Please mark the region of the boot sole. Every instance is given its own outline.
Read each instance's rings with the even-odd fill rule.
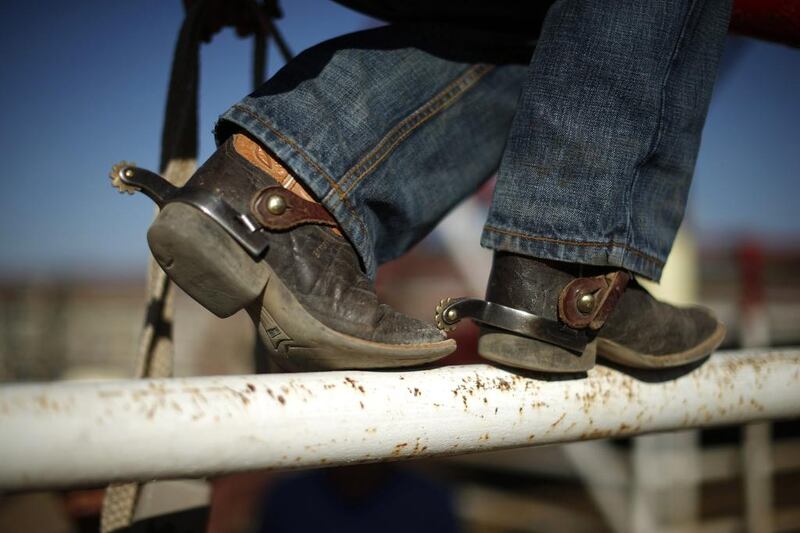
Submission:
[[[683,366],[700,360],[708,356],[721,344],[725,337],[726,329],[722,323],[717,322],[717,326],[710,336],[690,349],[680,352],[659,355],[643,353],[626,347],[611,340],[600,337],[597,338],[597,352],[599,356],[610,361],[629,367],[643,369],[660,369]]]
[[[596,355],[596,343],[592,340],[580,355],[565,349],[539,340],[517,335],[490,330],[480,335],[478,342],[478,353],[484,358],[507,366],[548,373],[573,373],[584,372],[590,369],[595,365]]]
[[[413,366],[432,362],[454,352],[456,342],[449,339],[431,343],[413,344],[388,344],[362,339],[333,330],[312,316],[300,303],[265,261],[255,261],[216,223],[197,209],[186,204],[172,203],[162,209],[148,231],[148,243],[155,259],[173,281],[201,305],[219,317],[225,318],[245,308],[256,326],[259,336],[267,351],[277,364],[287,370],[368,369]]]

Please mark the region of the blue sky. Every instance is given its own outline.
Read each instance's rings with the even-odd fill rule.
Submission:
[[[3,2],[0,6],[0,75],[2,182],[0,204],[0,276],[141,276],[147,256],[145,232],[152,215],[152,204],[142,196],[120,196],[110,186],[106,176],[110,165],[125,158],[150,169],[157,168],[160,133],[172,49],[183,12],[179,0],[87,1],[78,2]],[[703,141],[690,203],[690,221],[705,240],[742,234],[761,236],[773,241],[800,240],[800,218],[797,207],[800,188],[800,50],[740,39],[721,83],[717,87]],[[201,91],[201,160],[213,151],[212,127],[217,115],[249,91],[251,41],[238,39],[228,30],[203,49]],[[286,16],[278,24],[295,52],[327,38],[364,28],[371,21],[327,0],[292,0],[282,2]],[[280,66],[277,57],[270,57],[271,73]]]

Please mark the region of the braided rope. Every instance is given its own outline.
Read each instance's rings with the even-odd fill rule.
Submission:
[[[196,166],[197,142],[197,94],[199,70],[199,51],[198,24],[205,2],[199,2],[187,14],[177,42],[173,59],[161,145],[161,169],[165,179],[176,186],[182,186],[190,178]],[[148,273],[147,290],[148,300],[144,323],[138,347],[136,376],[140,378],[162,378],[172,376],[174,350],[172,339],[172,329],[174,290],[170,281],[152,257],[148,260]],[[134,483],[111,484],[107,489],[104,497],[100,529],[101,533],[108,533],[125,529],[132,524],[142,484]],[[186,92],[186,86],[194,89]]]
[[[199,0],[187,11],[174,51],[162,134],[160,170],[165,179],[177,187],[183,186],[195,171],[198,148],[198,121],[199,55],[202,21],[210,0]],[[139,341],[136,376],[140,378],[163,378],[172,376],[174,352],[172,334],[174,289],[171,282],[152,256],[148,263],[148,278],[147,287],[148,301],[143,328]],[[135,482],[110,484],[106,491],[101,514],[101,533],[108,533],[126,528],[132,524],[142,485]],[[261,24],[256,28],[253,73],[253,85],[256,89],[264,80],[266,69],[265,47],[269,36],[273,37],[286,61],[290,59],[291,53],[269,17],[262,17],[256,0],[252,0],[250,8],[259,16]],[[270,16],[277,16],[279,12],[273,1]]]

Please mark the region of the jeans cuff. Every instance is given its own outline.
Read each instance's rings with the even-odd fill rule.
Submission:
[[[623,269],[656,281],[660,279],[664,262],[623,243],[610,242],[583,242],[533,235],[509,229],[494,227],[488,225],[484,227],[481,239],[481,246],[498,251],[506,251],[539,258],[574,263],[608,266]]]
[[[215,129],[215,135],[218,145],[237,129],[244,130],[272,152],[291,172],[303,185],[310,189],[336,220],[359,256],[364,270],[370,278],[374,279],[377,267],[372,240],[364,223],[347,200],[336,182],[317,160],[287,134],[278,130],[276,126],[260,116],[258,111],[247,105],[246,101],[235,105],[221,115]]]

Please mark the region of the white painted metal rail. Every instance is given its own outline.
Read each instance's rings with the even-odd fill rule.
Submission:
[[[111,481],[199,477],[261,468],[288,469],[444,455],[630,435],[660,431],[800,416],[800,349],[719,353],[690,373],[660,382],[639,379],[601,365],[583,379],[545,381],[483,364],[401,372],[338,372],[75,383],[7,385],[0,387],[0,488],[15,489],[102,484]]]

